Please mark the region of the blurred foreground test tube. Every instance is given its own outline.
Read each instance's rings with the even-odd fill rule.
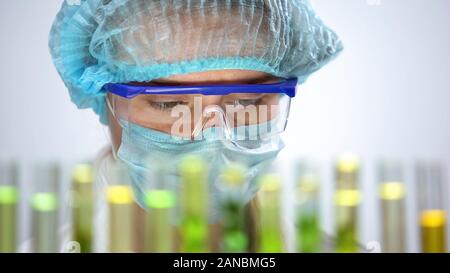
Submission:
[[[176,198],[174,192],[164,189],[156,189],[147,191],[145,198],[145,202],[147,206],[147,210],[145,222],[145,252],[160,253],[168,253],[173,252],[174,242],[174,230],[171,221],[171,215],[175,206]]]
[[[180,164],[179,169],[182,182],[181,187],[182,189],[180,199],[182,208],[181,233],[181,252],[193,252],[195,253],[208,252],[209,248],[208,215],[209,202],[208,201],[208,179],[206,162],[203,161],[200,157],[193,155],[189,155],[184,158]]]
[[[437,162],[425,161],[417,162],[416,169],[416,173],[417,191],[419,203],[419,221],[421,233],[421,240],[422,252],[432,253],[443,252],[447,251],[446,233],[447,219],[446,203],[448,199],[446,192],[446,184],[442,166]]]
[[[56,162],[37,162],[34,167],[34,190],[31,199],[31,205],[33,213],[32,224],[33,252],[38,253],[54,253],[59,251],[58,223],[59,193],[58,195],[60,176],[60,168]]]
[[[93,237],[93,210],[94,194],[93,189],[94,181],[93,168],[91,164],[79,164],[74,167],[72,175],[72,195],[73,239],[80,244],[80,251],[84,253],[92,252]]]
[[[336,168],[336,180],[335,201],[335,221],[337,234],[336,243],[336,252],[358,252],[359,249],[358,244],[358,207],[361,201],[361,194],[358,187],[359,167],[359,160],[354,154],[343,154],[338,160]]]
[[[402,167],[399,161],[391,160],[384,160],[379,163],[378,169],[379,191],[379,197],[381,216],[382,246],[382,251],[390,253],[406,252],[406,234],[405,217],[406,213],[405,206],[405,185],[403,179]]]
[[[12,253],[17,251],[16,247],[17,243],[17,211],[19,195],[18,190],[18,167],[16,162],[8,161],[0,161],[0,253]]]
[[[278,253],[283,252],[284,248],[283,235],[281,221],[281,178],[278,174],[272,173],[268,173],[262,175],[259,179],[259,181],[261,188],[258,194],[259,204],[260,210],[259,214],[260,220],[260,232],[259,253]]]
[[[109,180],[109,185],[106,190],[109,214],[109,251],[115,253],[126,253],[133,252],[135,243],[133,239],[134,230],[133,207],[134,201],[132,189],[129,185],[129,181],[128,172],[125,166],[120,161],[115,161],[112,167],[113,168],[112,175]]]
[[[245,227],[245,206],[243,193],[246,180],[247,167],[243,165],[235,163],[232,163],[225,167],[221,175],[222,189],[222,198],[221,205],[223,218],[222,231],[222,251],[227,253],[234,252],[240,253],[248,251],[249,241]]]
[[[322,239],[319,220],[320,218],[319,196],[320,184],[319,176],[317,172],[315,164],[311,162],[306,163],[306,160],[305,163],[299,164],[297,178],[295,193],[296,212],[297,238],[297,251],[305,253],[316,253],[321,251],[322,243]]]

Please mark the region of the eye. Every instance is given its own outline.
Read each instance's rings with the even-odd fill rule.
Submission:
[[[151,107],[160,111],[169,111],[173,109],[175,107],[179,105],[185,105],[188,103],[181,101],[176,101],[164,102],[160,102],[150,101],[149,104]]]
[[[236,106],[242,106],[246,107],[252,105],[257,105],[261,104],[262,99],[260,98],[257,98],[253,99],[242,99],[236,100],[233,102],[231,103],[234,104]]]
[[[239,104],[244,105],[242,106],[257,105],[261,103],[261,98],[257,98],[259,99],[251,99],[239,100]]]

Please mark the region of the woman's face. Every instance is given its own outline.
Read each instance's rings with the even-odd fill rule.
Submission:
[[[163,85],[176,85],[221,84],[259,84],[276,82],[278,78],[266,73],[247,70],[219,70],[215,71],[210,71],[171,76],[172,77],[153,80],[150,84]],[[192,98],[184,97],[177,95],[165,95],[161,98],[155,97],[150,102],[146,96],[141,96],[133,100],[132,104],[136,105],[135,109],[139,109],[143,105],[153,105],[153,108],[171,106],[171,104],[181,102],[189,103]],[[117,121],[109,111],[109,125],[114,148],[117,152],[121,142],[122,131]],[[202,99],[202,106],[206,108],[209,105],[215,105],[228,99],[227,97],[219,96],[204,96]],[[261,98],[256,95],[249,94],[246,100],[258,100],[262,99],[271,101],[277,98],[275,96]],[[164,132],[170,133],[169,128],[163,123],[154,124],[154,129]],[[139,123],[140,115],[134,115],[134,122]],[[153,117],[159,109],[153,109]]]

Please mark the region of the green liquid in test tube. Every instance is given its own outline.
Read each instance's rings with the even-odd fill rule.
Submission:
[[[260,210],[259,214],[260,220],[260,232],[259,253],[278,253],[283,252],[284,247],[281,224],[281,211],[280,207],[281,203],[281,177],[276,174],[272,174],[268,173],[261,176],[259,181],[261,188],[258,194],[260,205]]]
[[[59,168],[56,163],[40,163],[35,165],[35,189],[31,199],[31,204],[33,217],[32,221],[33,243],[33,252],[38,253],[55,253],[59,251],[58,228],[58,213],[59,205],[58,194],[59,172]]]
[[[322,244],[322,240],[319,217],[320,216],[319,205],[319,179],[318,175],[311,166],[304,164],[300,165],[300,173],[298,178],[296,190],[297,218],[297,251],[305,253],[316,253],[321,251]]]
[[[402,169],[400,163],[392,160],[388,161],[384,160],[379,164],[379,182],[380,180],[379,191],[382,226],[382,251],[389,253],[398,253],[406,251],[406,246],[405,207],[405,187],[402,176]]]
[[[181,201],[182,211],[181,234],[181,251],[184,252],[197,253],[208,252],[209,249],[208,244],[209,239],[208,224],[208,194],[207,171],[206,163],[200,158],[193,155],[191,155],[184,158],[180,164],[179,169],[182,181]]]
[[[18,199],[17,176],[18,172],[16,164],[12,163],[0,162],[0,253],[12,253],[16,252],[17,237],[17,213]]]
[[[167,190],[149,190],[145,197],[145,202],[147,206],[148,210],[145,221],[146,230],[145,231],[145,252],[160,253],[168,253],[173,252],[174,242],[174,230],[170,221],[171,211],[174,208],[176,200],[175,194],[171,191]]]
[[[58,251],[58,237],[57,222],[58,198],[55,193],[45,192],[34,194],[32,198],[33,218],[33,227],[34,252],[39,253],[54,253]]]
[[[361,194],[358,188],[359,162],[356,156],[348,154],[349,155],[343,155],[338,161],[336,171],[336,178],[337,182],[335,196],[334,200],[335,204],[336,214],[335,216],[337,233],[336,240],[336,251],[346,253],[359,252],[358,241],[358,207],[361,201]]]
[[[73,178],[72,202],[73,208],[73,239],[80,244],[80,251],[83,253],[87,253],[92,252],[93,234],[93,169],[91,164],[79,164],[74,167],[72,179]]]
[[[222,180],[224,191],[222,205],[223,218],[222,231],[222,250],[227,253],[235,252],[240,253],[248,251],[249,241],[245,228],[245,213],[244,209],[245,205],[243,202],[242,189],[246,179],[246,167],[242,165],[233,163],[227,166],[222,173]]]

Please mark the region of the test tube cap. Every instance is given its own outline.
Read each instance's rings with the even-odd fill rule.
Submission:
[[[19,194],[17,188],[12,186],[1,186],[0,184],[0,204],[13,204],[17,203]]]
[[[241,186],[245,183],[246,177],[246,173],[247,169],[245,165],[237,163],[229,163],[224,169],[222,173],[222,178],[225,185],[233,187],[237,187]]]
[[[337,164],[337,169],[339,172],[348,173],[352,173],[357,171],[359,167],[359,159],[357,155],[350,153],[344,153],[338,157]]]
[[[261,191],[266,192],[272,192],[279,191],[281,188],[281,183],[282,179],[280,175],[275,173],[266,173],[268,174],[264,174],[260,177],[259,182],[261,186]]]
[[[53,211],[57,209],[58,207],[58,199],[56,194],[54,193],[46,192],[42,192],[40,193],[36,193],[32,196],[31,203],[32,206],[35,210],[44,212],[47,211]]]
[[[113,186],[109,186],[107,189],[107,199],[109,203],[116,204],[131,204],[133,201],[133,193],[131,187],[124,185],[115,185]]]
[[[184,176],[189,175],[196,175],[203,174],[206,170],[206,163],[200,156],[194,155],[191,154],[184,157],[182,159],[179,165],[180,174]]]
[[[163,209],[171,208],[175,206],[176,199],[175,195],[172,191],[164,190],[153,190],[146,193],[145,200],[146,205],[150,208]]]
[[[86,164],[79,164],[75,165],[72,174],[73,180],[75,183],[86,184],[93,183],[93,168],[91,164],[84,163]]]

